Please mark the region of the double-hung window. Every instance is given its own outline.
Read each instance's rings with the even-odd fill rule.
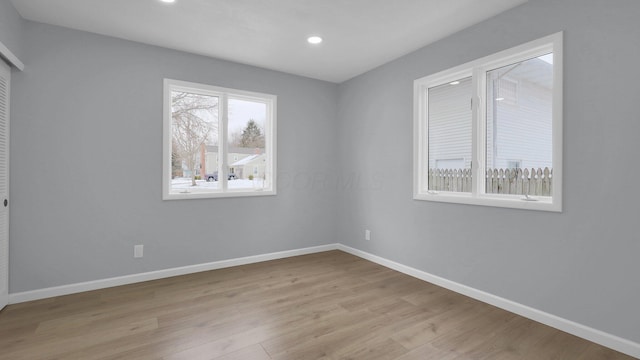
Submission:
[[[414,199],[537,210],[562,211],[562,32],[474,61],[414,81]]]
[[[164,200],[244,196],[275,195],[276,189],[276,96],[272,95],[218,87],[168,79],[164,79],[163,196]]]

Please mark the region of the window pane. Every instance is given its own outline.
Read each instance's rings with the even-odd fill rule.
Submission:
[[[470,77],[428,89],[428,166],[429,172],[428,189],[438,191],[471,192],[472,122],[471,100],[472,96],[472,82]]]
[[[215,154],[218,147],[218,107],[219,101],[218,97],[178,91],[171,91],[172,129],[172,153],[171,164],[172,168],[171,193],[204,193],[221,189],[217,178],[218,170],[218,160]]]
[[[269,177],[267,173],[267,154],[265,153],[267,105],[262,102],[243,100],[230,98],[228,102],[229,111],[228,124],[228,149],[229,179],[228,186],[229,190],[240,189],[259,189],[266,188]]]
[[[551,187],[552,159],[552,103],[553,81],[553,54],[548,54],[487,72],[487,119],[486,168],[487,172],[486,193],[550,196]]]

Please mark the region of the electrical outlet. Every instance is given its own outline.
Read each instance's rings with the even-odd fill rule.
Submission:
[[[365,232],[365,240],[370,241],[371,239],[371,233],[369,229],[366,229]]]
[[[143,245],[135,245],[134,248],[134,258],[142,258],[143,256]]]

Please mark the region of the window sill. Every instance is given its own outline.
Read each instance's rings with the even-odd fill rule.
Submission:
[[[188,193],[172,192],[168,194],[167,193],[163,194],[163,200],[176,200],[199,199],[222,198],[245,197],[270,196],[276,196],[276,190],[234,190],[236,191],[218,192],[196,193]]]
[[[442,192],[432,193],[420,193],[414,194],[414,200],[419,200],[439,202],[485,206],[521,209],[526,210],[546,211],[555,212],[562,212],[562,207],[559,201],[554,201],[549,197],[533,197],[528,200],[519,195],[510,195],[496,196],[486,195],[474,196],[469,194]]]

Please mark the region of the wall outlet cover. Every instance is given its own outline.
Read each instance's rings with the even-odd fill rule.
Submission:
[[[143,245],[135,245],[134,248],[134,258],[142,258],[143,256]]]

